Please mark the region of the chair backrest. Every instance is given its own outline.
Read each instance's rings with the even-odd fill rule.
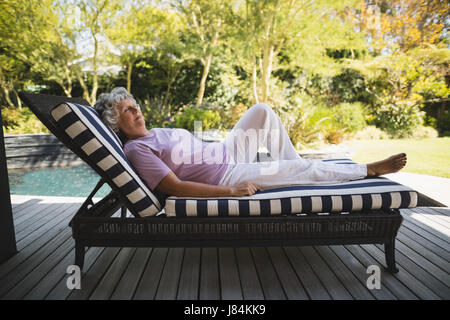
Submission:
[[[56,126],[63,130],[72,143],[72,148],[78,148],[85,156],[89,160],[89,164],[112,184],[128,199],[130,212],[138,217],[154,216],[163,209],[160,196],[155,195],[138,175],[127,159],[122,149],[123,145],[118,137],[109,127],[104,124],[93,107],[67,102],[58,105],[51,110],[51,114]]]

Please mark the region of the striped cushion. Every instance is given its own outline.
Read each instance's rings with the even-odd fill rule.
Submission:
[[[407,208],[417,206],[418,193],[410,188],[382,177],[378,177],[337,184],[323,185],[307,185],[278,188],[262,191],[251,196],[236,198],[215,198],[168,197],[166,201],[165,212],[167,216],[185,217],[190,216],[198,217],[217,216],[260,216],[302,214],[316,213],[317,214],[344,213],[374,209],[399,208]]]
[[[51,111],[51,115],[56,122],[57,126],[64,131],[73,142],[73,147],[81,149],[81,154],[85,154],[88,159],[97,166],[97,169],[104,173],[104,177],[117,187],[130,202],[129,210],[137,217],[153,216],[160,212],[162,208],[161,201],[150,190],[146,185],[139,177],[125,156],[122,147],[122,143],[113,131],[102,122],[97,113],[92,107],[69,103],[65,103],[57,106]]]

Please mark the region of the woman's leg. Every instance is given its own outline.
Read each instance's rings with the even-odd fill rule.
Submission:
[[[268,150],[274,160],[285,160],[302,159],[298,154],[293,146],[286,130],[277,114],[273,111],[271,107],[265,104],[261,103],[253,106],[247,110],[233,128],[225,140],[226,149],[232,163],[252,163],[257,155],[257,151],[260,145],[264,145]]]
[[[313,160],[297,159],[295,160],[281,160],[269,162],[253,163],[237,163],[232,165],[231,169],[226,172],[220,183],[222,185],[234,186],[246,182],[251,182],[264,189],[268,189],[285,186],[294,185],[304,185],[329,184],[361,179],[367,176],[367,166],[364,164],[338,164]]]
[[[222,178],[219,184],[233,186],[246,182],[251,182],[264,189],[269,189],[277,187],[293,185],[302,185],[329,184],[361,179],[367,176],[377,176],[396,172],[402,169],[406,165],[407,157],[403,152],[392,156],[383,160],[366,164],[358,164],[354,163],[342,164],[325,162],[318,160],[308,160],[304,159],[296,160],[281,160],[269,162],[253,163],[241,163],[231,164],[229,169]]]

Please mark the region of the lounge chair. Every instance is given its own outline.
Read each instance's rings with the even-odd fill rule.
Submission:
[[[99,174],[100,181],[74,216],[70,224],[75,242],[75,263],[82,268],[86,247],[96,246],[111,247],[219,247],[264,246],[335,245],[352,244],[384,244],[387,269],[393,273],[398,272],[395,263],[395,238],[402,221],[399,208],[410,208],[417,205],[418,193],[410,188],[384,178],[373,178],[332,185],[308,186],[293,186],[266,190],[247,197],[231,198],[200,198],[167,196],[149,188],[139,177],[124,155],[121,141],[100,119],[95,111],[85,100],[37,94],[21,93],[20,97],[51,132]],[[92,198],[105,182],[111,187],[112,191],[94,205]],[[348,163],[350,159],[335,159],[330,161]],[[127,208],[133,216],[127,218]]]

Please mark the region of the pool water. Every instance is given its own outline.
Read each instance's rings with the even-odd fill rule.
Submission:
[[[29,169],[16,169],[8,171],[10,188],[11,194],[18,195],[60,196],[68,196],[81,197],[88,196],[100,179],[99,175],[87,165],[82,166],[60,167],[37,168]],[[102,197],[108,194],[112,189],[106,184],[100,188],[94,197]]]

